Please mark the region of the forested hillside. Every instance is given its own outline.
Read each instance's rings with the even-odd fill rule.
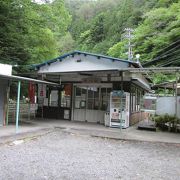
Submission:
[[[125,35],[124,28],[130,28],[134,29],[134,37],[132,40],[134,55],[139,53],[141,62],[154,60],[153,63],[149,63],[149,65],[154,64],[158,61],[157,65],[166,65],[166,61],[174,63],[171,65],[180,65],[180,44],[180,23],[180,2],[176,0],[110,0],[87,1],[79,0],[66,0],[66,4],[72,16],[72,22],[70,28],[71,38],[69,35],[69,40],[73,39],[74,43],[72,47],[81,50],[99,53],[121,58],[127,58],[127,40],[124,35]]]
[[[125,37],[125,27],[134,29],[132,41],[134,56],[140,53],[140,60],[144,65],[149,66],[154,65],[159,66],[180,65],[180,44],[180,2],[177,0],[63,0],[56,0],[52,1],[44,0],[44,3],[37,3],[37,1],[25,0],[0,0],[0,62],[23,65],[24,64],[35,64],[73,50],[79,50],[103,54],[127,59],[127,40]]]

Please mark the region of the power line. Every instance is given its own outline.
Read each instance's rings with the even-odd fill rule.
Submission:
[[[176,43],[180,43],[180,42],[179,38],[177,41],[173,42],[169,45],[163,49],[158,52],[158,54],[164,51],[167,49],[169,49],[169,47],[174,46]],[[164,52],[166,53],[168,51]],[[164,54],[163,52],[162,54]],[[180,44],[178,44],[178,45],[179,45]],[[161,56],[161,55],[160,54],[160,56]]]
[[[167,53],[172,51],[173,50],[178,48],[179,46],[178,44],[177,46],[176,46],[162,54],[154,59],[154,60],[158,59],[157,60],[161,59],[162,56],[167,56]],[[178,50],[179,50],[180,49],[178,49]]]
[[[176,44],[180,42],[180,40],[178,40],[172,43],[168,46],[166,47],[159,52],[158,51],[158,55],[161,51],[162,52],[164,53],[161,53],[163,54],[161,54],[155,58],[150,61],[143,64],[143,66],[146,66],[151,64],[163,58],[161,57],[167,55],[168,52],[170,52],[175,49],[179,48],[180,44]],[[169,49],[168,51],[167,51],[164,50]],[[172,47],[173,46],[175,45],[175,47]],[[171,46],[172,48],[170,48]],[[163,51],[166,51],[165,52],[164,52]]]
[[[164,60],[164,58],[170,57],[169,56],[173,56],[177,54],[179,54],[180,51],[180,49],[177,50],[178,50],[162,56],[159,60],[161,59]],[[173,54],[175,54],[173,55]]]
[[[169,61],[163,62],[162,63],[157,65],[157,67],[160,67],[168,63],[169,64],[173,63],[173,61],[179,59],[179,57],[175,58],[171,58],[167,60]]]
[[[178,62],[180,59],[180,57],[173,59],[169,59],[172,60],[165,63],[163,63],[157,66],[158,67],[163,67],[167,65],[174,64],[174,62]]]

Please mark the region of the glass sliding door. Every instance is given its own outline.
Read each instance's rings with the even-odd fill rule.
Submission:
[[[73,120],[78,121],[85,121],[86,119],[85,113],[86,113],[87,96],[87,88],[85,87],[78,87],[74,86],[74,105],[73,116]]]
[[[108,110],[110,93],[112,89],[110,85],[110,87],[102,87],[101,83],[100,85],[80,85],[74,86],[74,100],[73,120],[78,121],[92,122],[99,123],[103,123],[104,121],[104,113]]]

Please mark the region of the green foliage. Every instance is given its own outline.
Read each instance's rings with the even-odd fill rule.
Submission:
[[[169,132],[171,128],[172,131],[176,131],[177,126],[176,128],[176,126],[179,121],[179,118],[176,117],[172,115],[165,114],[163,115],[157,115],[153,117],[153,119],[155,122],[157,127],[158,127],[163,130],[169,130]],[[167,125],[168,123],[169,125],[169,126]]]
[[[77,48],[75,49],[86,50],[92,52],[102,53],[111,55],[111,50],[108,50],[112,47],[121,41],[123,38],[124,29],[127,27],[136,27],[142,20],[142,16],[144,12],[153,6],[146,6],[146,0],[114,0],[110,1],[108,0],[88,1],[83,1],[77,0],[73,1],[65,0],[66,4],[69,9],[72,16],[72,23],[70,27],[70,31],[73,37],[77,43]],[[115,56],[117,57],[125,58],[124,52],[119,52],[121,53]],[[125,48],[122,47],[123,50],[126,51]]]
[[[69,32],[64,36],[62,36],[58,42],[58,45],[57,45],[59,49],[59,51],[58,49],[59,54],[64,54],[68,52],[73,51],[75,48],[75,44],[76,46],[74,39],[73,39],[71,34]]]
[[[127,53],[127,49],[125,47],[127,46],[124,46],[128,43],[126,41],[122,41],[118,43],[113,46],[114,47],[109,48],[108,52],[107,53],[108,55],[118,58],[122,58],[126,59],[127,58],[126,51]]]
[[[158,52],[176,40],[177,40],[180,35],[179,17],[180,11],[180,3],[176,3],[169,6],[171,7],[165,8],[160,8],[154,9],[144,15],[144,19],[143,23],[136,28],[134,41],[136,46],[135,47],[136,53],[142,54],[141,55],[142,62],[144,60],[150,60],[154,58],[158,55]]]
[[[104,26],[104,14],[99,14],[95,19],[91,27],[90,32],[91,39],[92,43],[94,43],[95,44],[103,41],[105,37]]]
[[[175,0],[173,1],[168,0],[164,1],[159,0],[159,1],[146,2],[143,6],[147,10],[143,11],[140,7],[139,9],[133,8],[132,12],[132,16],[128,17],[128,15],[122,16],[122,14],[118,17],[122,17],[120,20],[126,24],[126,27],[129,23],[129,27],[136,27],[135,29],[133,43],[135,45],[133,48],[135,54],[140,54],[140,59],[141,63],[150,61],[153,59],[160,59],[160,62],[157,61],[155,65],[162,66],[168,66],[169,62],[175,66],[180,66],[179,60],[180,56],[180,52],[178,48],[178,43],[174,45],[175,49],[171,50],[170,44],[171,45],[179,40],[180,34],[180,2]],[[108,55],[114,56],[120,58],[126,58],[127,47],[125,46],[127,43],[123,36],[122,28],[121,30],[122,37],[121,40],[113,45],[107,52]],[[155,83],[170,80],[166,75],[162,75],[157,74],[154,78]],[[123,23],[119,21],[115,21],[123,27]],[[133,18],[135,18],[135,23],[131,23]],[[126,21],[122,19],[126,17]],[[129,8],[131,9],[132,4]],[[119,10],[119,15],[121,12]],[[115,28],[112,30],[115,31]]]
[[[41,4],[34,3],[30,0],[22,0],[24,1],[16,0],[1,0],[0,3],[0,50],[0,62],[12,64],[16,64],[23,65],[33,63],[38,63],[48,59],[56,57],[59,54],[58,49],[58,38],[62,37],[65,33],[71,20],[69,13],[65,9],[63,0],[56,0],[50,4]]]
[[[170,75],[166,75],[162,73],[157,73],[153,75],[153,78],[154,84],[158,84],[163,82],[174,81],[175,81],[175,77],[174,74]]]
[[[25,40],[24,33],[26,30],[25,26],[23,23],[22,9],[21,4],[17,1],[9,0],[5,1],[1,0],[0,3],[0,53],[0,62],[7,63],[23,63],[29,56],[27,49],[27,45],[25,44]],[[19,19],[19,21],[16,20]]]

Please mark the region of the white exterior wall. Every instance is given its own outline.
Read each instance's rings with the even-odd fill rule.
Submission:
[[[7,75],[12,75],[12,65],[2,64],[0,62],[0,74]]]
[[[114,61],[104,58],[100,58],[98,59],[97,57],[88,55],[84,56],[83,54],[77,55],[77,54],[73,57],[69,56],[69,57],[62,59],[62,61],[57,61],[48,65],[42,66],[38,72],[39,73],[50,73],[57,72],[61,73],[66,72],[71,72],[92,71],[111,70],[113,69],[126,68],[128,67],[128,63],[120,61]],[[77,62],[77,60],[81,60],[81,62]]]
[[[175,115],[175,111],[176,97],[158,97],[157,99],[156,108],[156,114],[158,115],[162,115],[167,113],[167,114],[171,115]],[[178,98],[177,103],[177,114],[180,119],[180,96],[177,97]]]

